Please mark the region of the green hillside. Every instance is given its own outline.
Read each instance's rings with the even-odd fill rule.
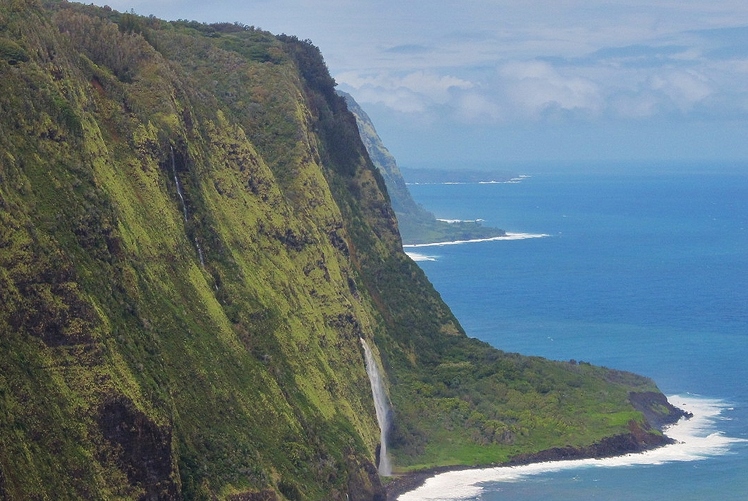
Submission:
[[[316,46],[291,36],[275,36],[246,25],[172,22],[63,1],[5,0],[0,4],[0,499],[123,499],[384,500],[385,490],[376,468],[380,436],[360,338],[366,339],[385,374],[394,419],[389,446],[396,472],[441,465],[484,464],[559,446],[587,446],[610,436],[629,436],[638,429],[641,447],[662,439],[630,401],[631,392],[657,391],[652,380],[583,364],[554,362],[504,353],[469,338],[418,267],[404,253],[384,180],[372,163]]]

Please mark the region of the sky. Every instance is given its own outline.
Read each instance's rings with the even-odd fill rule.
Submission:
[[[403,167],[473,168],[612,168],[633,164],[665,169],[679,164],[708,168],[712,164],[748,170],[748,45],[748,2],[742,0],[359,0],[95,0],[96,4],[160,18],[236,22],[313,41],[321,50],[339,89],[349,92],[370,115],[384,143]]]

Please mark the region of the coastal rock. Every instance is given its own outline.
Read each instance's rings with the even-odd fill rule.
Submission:
[[[629,395],[629,400],[636,409],[643,413],[646,420],[652,427],[662,431],[666,426],[674,424],[682,418],[688,418],[692,417],[692,413],[685,411],[674,406],[669,402],[664,394],[655,392],[631,392]]]

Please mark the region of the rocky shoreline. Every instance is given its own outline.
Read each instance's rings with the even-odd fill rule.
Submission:
[[[583,447],[557,447],[533,453],[521,454],[513,457],[505,463],[489,465],[438,467],[400,475],[393,479],[386,485],[387,501],[395,501],[400,495],[418,488],[424,484],[428,478],[445,472],[501,466],[513,466],[544,462],[583,459],[596,459],[612,457],[649,450],[674,443],[672,439],[662,433],[664,428],[677,422],[683,417],[690,418],[692,414],[676,407],[669,403],[663,394],[652,392],[631,393],[628,398],[634,406],[644,414],[645,421],[642,425],[632,420],[629,424],[629,432],[605,438],[589,446]]]

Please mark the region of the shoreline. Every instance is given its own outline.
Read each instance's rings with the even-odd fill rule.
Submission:
[[[545,238],[551,236],[548,234],[522,233],[506,232],[502,235],[493,237],[474,239],[449,241],[443,242],[418,243],[412,244],[403,244],[403,249],[452,245],[457,245],[469,243],[475,243],[506,240],[521,240],[535,238]]]
[[[587,447],[560,447],[548,449],[535,453],[523,454],[512,458],[505,462],[492,465],[476,466],[447,466],[430,468],[400,475],[386,486],[387,501],[397,501],[402,495],[414,492],[423,486],[429,480],[448,473],[505,469],[527,466],[578,461],[589,459],[598,460],[610,458],[623,457],[632,454],[639,454],[659,448],[674,444],[674,440],[665,435],[660,435],[661,440],[648,443],[639,441],[641,433],[637,432],[609,437]]]
[[[415,249],[430,247],[438,247],[450,245],[456,245],[496,241],[511,241],[549,237],[552,235],[546,234],[522,233],[516,233],[506,232],[504,235],[486,238],[428,243],[402,244],[403,252],[416,262],[423,261],[437,261],[437,257],[416,252]]]
[[[434,467],[407,473],[397,474],[393,474],[394,479],[385,485],[386,497],[386,501],[396,501],[400,496],[414,491],[423,486],[429,479],[441,474],[467,470],[476,469],[476,467],[468,466],[445,466],[441,467]]]
[[[712,426],[723,411],[730,408],[723,401],[698,398],[691,396],[672,396],[676,406],[685,413],[676,423],[662,427],[661,443],[639,443],[639,450],[619,449],[616,454],[611,447],[606,454],[596,454],[594,448],[598,444],[585,448],[557,448],[514,458],[507,462],[492,466],[472,466],[437,467],[405,474],[386,485],[387,501],[425,501],[435,499],[464,499],[477,496],[482,489],[477,484],[484,482],[511,482],[529,476],[566,469],[590,467],[615,467],[641,465],[653,465],[671,462],[696,461],[723,454],[729,449],[731,444],[746,441],[742,439],[726,437]],[[627,436],[637,436],[635,429]],[[599,443],[617,438],[609,437]],[[607,446],[615,446],[615,442],[609,442]]]

